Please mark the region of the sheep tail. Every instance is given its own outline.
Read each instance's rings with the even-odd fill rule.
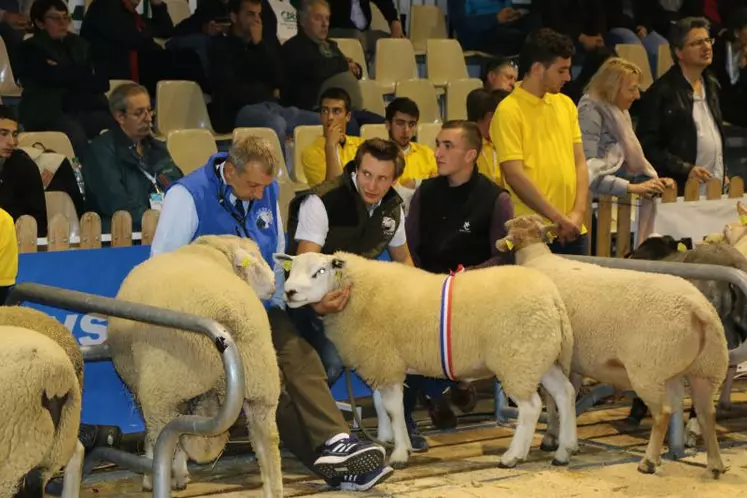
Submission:
[[[559,356],[557,362],[562,371],[566,376],[570,375],[574,345],[574,339],[570,321],[566,307],[558,293],[555,297],[555,307],[559,315],[561,332],[561,347]]]
[[[695,372],[698,376],[717,379],[718,383],[723,382],[729,363],[729,353],[726,344],[725,332],[720,318],[711,304],[699,305],[693,306],[692,314],[693,328],[699,335],[700,340],[698,357],[695,362]]]

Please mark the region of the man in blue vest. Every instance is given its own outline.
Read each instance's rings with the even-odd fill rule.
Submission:
[[[278,206],[277,162],[268,142],[257,137],[247,137],[233,142],[228,153],[219,153],[211,157],[206,165],[178,181],[167,192],[151,250],[151,255],[167,252],[189,243],[199,236],[227,234],[249,237],[257,243],[266,261],[273,267],[272,253],[285,253],[285,241]],[[348,433],[349,429],[329,390],[324,369],[316,352],[297,332],[284,310],[282,268],[275,268],[278,281],[276,294],[266,305],[285,389],[281,395],[277,412],[278,429],[284,445],[308,467],[334,488],[350,491],[365,491],[392,475],[392,468],[384,465],[385,452],[381,446],[357,440]],[[337,311],[344,305],[344,297],[331,292],[315,309],[321,314]]]

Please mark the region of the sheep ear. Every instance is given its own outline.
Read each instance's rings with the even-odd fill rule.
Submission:
[[[333,269],[341,269],[345,267],[345,261],[341,259],[337,258],[334,258],[331,264]]]
[[[235,271],[240,272],[245,271],[250,266],[257,264],[257,260],[255,256],[241,248],[235,248],[233,256],[233,263]]]
[[[740,201],[738,201],[737,204],[737,211],[738,215],[743,216],[747,215],[747,209],[744,204]]]
[[[514,245],[510,237],[506,237],[497,241],[496,242],[496,247],[498,251],[503,252],[509,252],[513,249]]]
[[[285,272],[290,272],[292,267],[293,261],[293,256],[281,253],[273,253],[273,260],[277,263],[282,267]]]

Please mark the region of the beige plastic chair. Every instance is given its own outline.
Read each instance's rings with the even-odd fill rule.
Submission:
[[[65,216],[69,224],[69,231],[68,235],[70,239],[78,236],[80,232],[80,224],[74,204],[67,192],[53,191],[51,192],[45,192],[46,207],[47,213],[47,219],[51,221],[56,214],[61,214]]]
[[[370,30],[378,31],[382,31],[388,34],[391,34],[391,29],[388,23],[379,8],[373,3],[371,3],[371,19]]]
[[[362,104],[364,109],[382,116],[385,114],[385,105],[382,93],[382,89],[376,81],[368,79],[370,80],[360,80],[359,85],[361,90],[362,100]]]
[[[293,173],[295,182],[308,184],[301,161],[301,156],[303,152],[315,139],[323,134],[323,127],[320,125],[304,125],[298,126],[294,129]]]
[[[445,87],[449,81],[464,79],[469,77],[461,45],[454,39],[429,39],[426,45],[426,64],[428,79],[437,87]]]
[[[191,12],[189,4],[187,0],[165,0],[168,12],[173,24],[175,26],[185,19],[191,16]]]
[[[653,82],[653,78],[651,71],[649,59],[644,47],[639,44],[617,44],[615,47],[617,54],[621,57],[636,64],[642,70],[641,80],[639,86],[644,91],[650,87]]]
[[[166,143],[168,151],[175,163],[185,175],[192,172],[206,164],[211,155],[217,153],[217,148],[214,137],[208,130],[202,129],[185,129],[183,130],[173,130],[169,132]]]
[[[24,132],[19,134],[19,147],[33,147],[35,143],[40,143],[46,148],[63,155],[70,160],[76,157],[71,143],[68,137],[63,132],[49,131],[42,132]]]
[[[415,50],[416,55],[421,55],[427,52],[427,41],[433,39],[448,39],[448,33],[445,20],[445,14],[441,8],[435,5],[412,5],[410,13],[410,21],[409,36]]]
[[[389,137],[388,132],[384,124],[369,124],[361,126],[361,139],[366,140],[373,138],[377,138],[388,139]]]
[[[441,122],[441,116],[437,93],[434,86],[429,80],[419,79],[410,79],[397,83],[395,97],[407,97],[415,101],[418,106],[420,113],[420,122]]]
[[[418,78],[417,68],[414,50],[410,40],[406,39],[399,39],[387,38],[377,40],[375,63],[375,79],[382,89],[383,93],[388,94],[393,93],[396,85],[399,81]]]
[[[442,125],[441,123],[419,123],[417,131],[417,142],[428,146],[435,150],[437,136],[441,129]]]
[[[172,130],[191,129],[206,129],[214,136],[215,140],[231,140],[231,134],[217,134],[213,129],[201,89],[197,83],[191,81],[165,80],[157,84],[156,109],[157,127],[159,134],[167,136]]]
[[[448,120],[463,119],[467,119],[467,114],[466,103],[468,94],[473,90],[482,87],[482,81],[477,78],[465,78],[463,79],[453,80],[448,83],[446,93],[446,116]]]
[[[362,79],[368,79],[369,77],[366,59],[360,40],[356,38],[332,38],[333,41],[337,42],[342,53],[347,57],[353,60],[361,66],[362,70]]]
[[[673,59],[669,43],[664,45],[660,45],[658,49],[657,66],[656,70],[657,72],[657,78],[659,78],[670,69],[670,67],[674,65]]]
[[[135,83],[134,81],[130,80],[109,80],[109,89],[105,94],[107,98],[108,99],[113,91],[119,86],[123,84],[130,83]]]
[[[0,96],[7,97],[20,97],[22,90],[16,83],[10,63],[6,46],[4,40],[0,37]]]
[[[297,184],[294,182],[289,173],[278,136],[273,129],[262,127],[241,127],[233,129],[233,141],[245,136],[256,136],[264,139],[268,141],[273,149],[279,164],[278,181],[290,183],[294,186],[305,187],[305,185]]]

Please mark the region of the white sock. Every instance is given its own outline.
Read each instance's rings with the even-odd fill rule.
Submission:
[[[332,445],[344,439],[346,439],[350,437],[350,435],[346,433],[340,433],[327,440],[325,444],[327,446],[328,446]]]

